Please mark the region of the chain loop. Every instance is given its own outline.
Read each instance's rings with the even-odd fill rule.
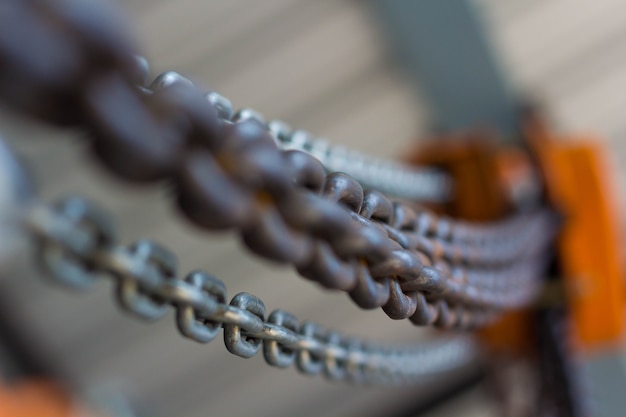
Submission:
[[[276,325],[276,329],[283,329],[283,334],[277,331],[272,338],[264,340],[263,347],[264,357],[269,364],[274,366],[284,368],[292,366],[296,357],[296,352],[292,349],[298,344],[298,339],[299,325],[295,316],[283,310],[275,310],[269,316],[267,325]]]
[[[310,322],[304,322],[300,329],[300,333],[303,337],[300,341],[300,345],[302,348],[299,352],[296,360],[297,368],[303,373],[310,375],[316,375],[321,373],[324,368],[324,357],[325,347],[322,341],[324,336],[321,326]]]
[[[147,320],[155,320],[162,317],[167,311],[166,301],[154,294],[155,289],[160,287],[167,281],[173,279],[176,275],[176,258],[169,250],[153,242],[146,240],[141,240],[127,248],[122,248],[110,251],[100,257],[100,262],[107,266],[108,270],[118,278],[117,293],[117,298],[121,307],[129,312]]]
[[[211,319],[212,315],[216,312],[219,304],[225,304],[227,299],[226,288],[222,282],[216,278],[202,271],[194,271],[186,276],[183,282],[179,280],[172,282],[183,283],[201,294],[200,303],[195,303],[188,301],[175,303],[177,310],[176,321],[180,332],[185,336],[201,343],[208,343],[216,337],[221,327],[221,323]]]
[[[36,225],[44,225],[50,228],[35,230],[43,239],[38,252],[38,257],[48,265],[49,272],[54,278],[56,282],[75,289],[85,289],[91,286],[95,278],[93,274],[93,264],[85,261],[104,248],[111,244],[115,238],[111,220],[98,209],[84,200],[76,197],[67,199],[57,205],[56,209],[59,216],[58,221],[49,221],[45,218],[50,214],[46,211],[33,211],[32,215],[42,217]]]
[[[264,328],[265,305],[261,300],[254,296],[246,293],[238,293],[231,301],[230,305],[238,309],[233,311],[237,319],[230,323],[224,325],[224,339],[227,349],[234,354],[246,358],[252,357],[258,352],[261,347],[262,339],[252,336],[251,333],[256,333],[261,332]]]
[[[336,381],[345,379],[348,372],[347,368],[348,352],[343,345],[344,343],[342,336],[336,332],[328,332],[325,338],[325,342],[329,347],[327,350],[327,354],[324,363],[324,373],[327,379]]]

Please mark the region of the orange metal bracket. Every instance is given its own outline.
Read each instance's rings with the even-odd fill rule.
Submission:
[[[419,149],[409,162],[437,166],[445,170],[452,176],[455,185],[453,201],[444,206],[430,208],[455,217],[473,221],[488,221],[504,217],[512,208],[508,191],[512,190],[512,185],[532,169],[526,156],[520,149],[506,149],[498,148],[497,143],[488,133],[476,131],[436,141]],[[495,324],[480,330],[480,336],[490,349],[522,354],[531,349],[533,338],[530,317],[524,309],[507,313]]]
[[[508,208],[508,203],[503,192],[502,185],[498,178],[498,163],[494,157],[496,153],[496,143],[490,135],[479,131],[460,134],[427,143],[419,148],[408,162],[439,167],[450,174],[454,181],[454,193],[452,201],[442,206],[432,207],[435,211],[442,212],[455,217],[476,221],[483,221],[492,220],[503,216]]]
[[[0,417],[68,417],[75,414],[77,410],[73,405],[71,400],[67,393],[57,385],[49,381],[39,380],[26,380],[13,385],[0,385]]]
[[[617,202],[610,180],[610,173],[604,148],[593,137],[556,137],[539,120],[532,120],[526,128],[529,141],[539,159],[546,182],[549,200],[565,217],[564,227],[558,241],[558,252],[567,300],[573,315],[575,330],[583,349],[593,349],[621,341],[624,326],[625,278],[620,235],[622,231]]]
[[[549,203],[564,216],[564,225],[557,243],[557,252],[567,303],[572,312],[576,334],[583,349],[591,349],[620,341],[623,333],[626,290],[620,235],[622,229],[603,149],[597,141],[590,138],[577,138],[555,137],[538,118],[529,118],[524,133],[544,179]],[[475,221],[492,220],[503,216],[510,208],[511,201],[507,197],[507,190],[529,170],[535,169],[528,154],[518,149],[499,149],[484,135],[471,134],[447,141],[438,141],[420,150],[411,162],[439,166],[448,171],[455,181],[455,199],[446,206],[433,208],[453,216]],[[529,316],[522,311],[508,314],[496,324],[479,332],[491,348],[507,350],[511,352],[524,352],[531,344],[533,336]]]

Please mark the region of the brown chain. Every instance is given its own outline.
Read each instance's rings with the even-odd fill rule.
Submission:
[[[101,4],[80,0],[4,0],[0,8],[0,97],[14,108],[52,124],[84,128],[93,152],[104,165],[123,179],[140,183],[171,181],[178,207],[194,224],[209,230],[236,229],[249,249],[266,259],[293,264],[300,274],[329,288],[343,290],[362,308],[381,307],[393,319],[409,318],[414,324],[433,324],[446,327],[480,325],[500,310],[526,305],[535,297],[548,257],[546,253],[556,228],[552,214],[545,210],[484,227],[442,218],[393,202],[378,192],[364,190],[358,182],[343,173],[326,174],[319,161],[299,151],[279,151],[266,127],[253,120],[222,120],[219,109],[194,87],[186,83],[157,84],[144,88],[147,74],[113,12]]]

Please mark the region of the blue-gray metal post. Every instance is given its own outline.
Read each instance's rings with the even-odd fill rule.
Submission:
[[[380,19],[395,51],[397,60],[407,69],[408,74],[426,97],[432,111],[436,129],[453,130],[480,125],[486,125],[498,128],[505,137],[516,137],[519,125],[519,103],[500,66],[481,21],[480,10],[469,0],[371,0],[376,14]]]

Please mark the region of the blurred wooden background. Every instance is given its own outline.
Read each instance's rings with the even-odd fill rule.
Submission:
[[[230,98],[236,107],[253,107],[269,118],[278,118],[359,150],[389,157],[397,156],[418,137],[427,135],[428,110],[392,60],[366,0],[125,0],[120,5],[128,11],[155,73],[173,69]],[[32,325],[33,342],[45,344],[59,363],[89,383],[120,382],[161,416],[362,416],[391,415],[427,392],[422,387],[402,389],[355,388],[268,367],[260,356],[247,361],[230,355],[219,340],[202,346],[179,337],[170,316],[151,326],[125,317],[110,300],[111,287],[103,283],[87,295],[78,296],[41,285],[37,272],[24,267],[27,272],[10,280],[10,292],[18,308],[16,317]],[[406,341],[429,336],[427,331],[389,320],[381,311],[359,311],[346,296],[325,291],[296,277],[290,269],[269,264],[249,256],[231,234],[210,235],[194,230],[173,213],[162,188],[141,191],[119,183],[88,162],[74,132],[52,131],[4,112],[0,114],[0,131],[28,160],[44,196],[52,198],[77,193],[94,198],[116,214],[124,242],[145,236],[165,243],[179,254],[183,271],[202,267],[226,281],[230,296],[245,290],[263,298],[269,310],[280,307],[339,330],[378,340]],[[612,148],[615,165],[622,168],[620,178],[624,178],[626,120],[624,116],[626,95],[626,3],[620,0],[475,0],[484,11],[487,24],[505,66],[520,91],[544,103],[554,124],[567,131],[599,132]],[[478,389],[435,415],[484,416],[494,412],[486,396]]]

